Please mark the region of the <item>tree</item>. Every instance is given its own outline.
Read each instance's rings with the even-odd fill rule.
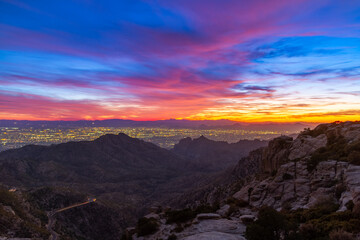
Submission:
[[[247,227],[246,232],[246,238],[249,240],[279,240],[283,236],[287,235],[288,225],[287,221],[284,215],[278,212],[270,207],[265,206],[260,209],[258,216],[258,219],[252,224]]]

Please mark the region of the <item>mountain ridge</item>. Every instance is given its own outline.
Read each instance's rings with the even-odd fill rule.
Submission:
[[[185,138],[181,140],[176,144],[172,150],[172,152],[184,157],[201,166],[206,166],[207,169],[212,170],[224,170],[229,167],[235,164],[242,158],[249,154],[249,152],[256,149],[267,145],[268,141],[262,140],[240,140],[235,143],[230,143],[223,141],[214,141],[207,138],[202,135],[202,136],[193,139],[189,137]]]
[[[102,201],[111,202],[118,210],[123,218],[127,220],[128,224],[132,223],[152,205],[160,203],[180,195],[195,186],[207,181],[214,172],[205,169],[204,164],[194,164],[191,158],[187,158],[151,143],[121,134],[108,134],[91,141],[70,142],[46,146],[28,145],[18,149],[7,150],[0,153],[0,182],[14,187],[26,189],[34,189],[45,186],[56,187],[68,187],[81,192],[95,196]],[[212,143],[215,141],[208,140]]]

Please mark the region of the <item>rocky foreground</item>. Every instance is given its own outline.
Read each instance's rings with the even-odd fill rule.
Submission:
[[[197,206],[178,210],[155,208],[152,213],[139,220],[137,227],[128,229],[126,239],[266,239],[355,239],[360,231],[360,122],[321,124],[313,130],[305,129],[295,140],[290,137],[282,136],[270,141],[268,147],[253,151],[248,157],[241,159],[232,172],[233,179],[238,179],[236,184],[214,185],[211,192],[207,192]],[[214,197],[219,189],[231,193]],[[247,167],[249,175],[242,171],[238,171]],[[264,221],[268,216],[272,216],[268,222]],[[270,227],[275,225],[275,229],[268,231]],[[282,223],[276,227],[277,221]],[[275,231],[279,235],[272,235]]]

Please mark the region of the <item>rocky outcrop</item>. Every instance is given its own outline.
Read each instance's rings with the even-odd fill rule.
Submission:
[[[327,142],[327,138],[325,134],[322,134],[314,138],[310,136],[306,135],[300,135],[294,141],[292,137],[285,136],[281,136],[274,139],[270,141],[267,147],[257,149],[251,152],[250,152],[248,156],[240,160],[236,166],[235,166],[233,174],[240,178],[241,178],[257,173],[271,173],[279,168],[284,163],[309,156],[316,150],[320,148],[325,146]]]
[[[321,162],[313,172],[308,172],[305,161],[293,162],[281,165],[275,176],[269,177],[262,180],[253,179],[244,187],[233,196],[244,201],[249,201],[251,206],[258,207],[265,205],[271,206],[279,210],[283,208],[297,209],[300,208],[308,208],[313,206],[322,199],[326,198],[330,198],[338,202],[341,206],[345,206],[350,200],[357,202],[356,198],[359,194],[359,189],[355,188],[357,181],[360,181],[360,170],[358,166],[351,165],[345,162],[341,162],[331,161]],[[335,189],[339,189],[343,188],[343,193],[337,193]],[[344,196],[348,196],[346,199]]]
[[[253,175],[258,175],[245,183],[249,187],[242,193],[246,198],[252,190],[252,200],[261,199],[265,197],[260,195],[265,193],[265,182],[260,184],[259,178],[263,180],[271,175],[272,178],[277,176],[277,182],[284,176],[285,179],[289,178],[283,186],[272,185],[271,187],[278,195],[273,200],[268,199],[263,203],[273,204],[271,201],[275,202],[280,199],[281,192],[287,192],[282,201],[291,201],[294,194],[290,190],[296,187],[300,192],[296,199],[304,198],[298,203],[306,205],[308,194],[301,195],[301,189],[305,190],[310,188],[307,184],[303,184],[310,178],[308,170],[316,166],[317,162],[322,161],[335,160],[339,166],[348,158],[346,154],[350,155],[353,161],[360,160],[360,145],[356,145],[360,138],[360,124],[352,122],[345,122],[343,123],[321,124],[313,130],[307,129],[300,133],[294,141],[291,137],[285,136],[281,136],[270,141],[267,147],[260,148],[250,152],[248,156],[240,159],[231,172],[227,172],[217,177],[216,181],[209,179],[209,183],[205,188],[201,188],[186,194],[181,197],[181,201],[188,200],[185,205],[190,205],[191,202],[207,203],[211,204],[215,202],[229,197],[240,190],[238,186],[244,186],[244,180]],[[346,148],[348,152],[343,156],[338,155],[337,152],[341,152]],[[314,155],[322,155],[317,160]],[[291,183],[295,180],[295,184]]]
[[[285,136],[281,136],[279,137],[274,139],[270,141],[268,147],[264,149],[262,157],[261,166],[261,170],[264,172],[272,172],[272,171],[277,169],[280,165],[288,160],[289,151],[289,147],[291,146],[293,138],[291,137]]]
[[[248,201],[253,207],[260,207],[264,205],[271,206],[279,210],[283,208],[297,209],[300,208],[309,208],[320,202],[324,199],[331,199],[340,205],[339,210],[346,210],[347,204],[351,201],[355,204],[360,203],[360,166],[358,166],[342,160],[347,158],[345,156],[358,151],[360,135],[360,124],[347,122],[339,124],[323,124],[312,130],[308,130],[299,135],[293,142],[288,138],[283,137],[272,140],[267,148],[263,151],[261,159],[262,165],[261,177],[254,177],[248,180],[240,190],[233,195],[236,198],[244,201]],[[309,162],[314,161],[313,155],[316,151],[320,153],[329,151],[328,157],[316,164],[314,169],[309,169]],[[273,171],[271,176],[263,174],[271,170]],[[336,152],[346,151],[341,154]]]
[[[327,142],[327,138],[325,134],[322,134],[314,138],[308,135],[301,135],[293,141],[289,150],[288,160],[292,161],[293,160],[303,158],[307,156],[309,156],[313,153],[318,149],[325,146]]]

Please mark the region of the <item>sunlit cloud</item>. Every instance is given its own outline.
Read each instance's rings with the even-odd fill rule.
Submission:
[[[224,1],[187,0],[163,1],[64,1],[57,3],[43,0],[35,1],[0,1],[0,119],[98,119],[119,118],[149,120],[174,118],[179,119],[229,119],[237,121],[254,122],[270,121],[279,122],[323,122],[339,120],[355,120],[360,118],[360,42],[359,21],[360,3],[355,1],[311,1],[307,0],[285,1],[240,1],[236,0]]]

